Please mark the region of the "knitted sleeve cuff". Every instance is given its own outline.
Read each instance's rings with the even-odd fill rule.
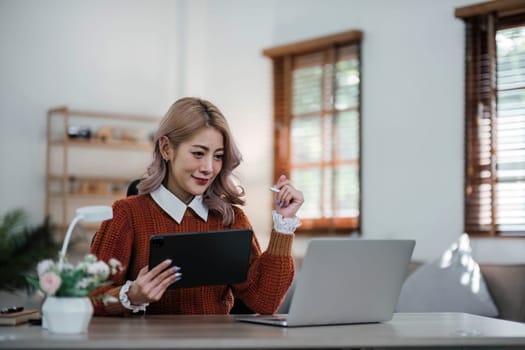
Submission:
[[[270,236],[268,247],[266,251],[269,254],[275,256],[287,257],[292,255],[292,245],[294,237],[294,234],[285,234],[277,232],[274,230],[272,230]]]

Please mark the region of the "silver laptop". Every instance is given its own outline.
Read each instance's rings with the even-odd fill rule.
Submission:
[[[288,315],[244,315],[234,317],[238,321],[259,323],[284,327],[383,322],[391,320],[399,297],[401,288],[407,274],[408,267],[415,244],[414,240],[343,238],[315,238],[310,240],[301,268],[296,277],[294,292],[291,301]]]

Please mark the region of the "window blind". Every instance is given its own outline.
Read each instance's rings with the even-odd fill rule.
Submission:
[[[525,18],[522,12],[515,8],[506,15],[495,11],[485,14],[464,18],[466,25],[466,76],[465,155],[466,160],[465,179],[465,232],[472,234],[495,236],[525,235]]]
[[[324,232],[341,231],[347,232],[359,229],[360,206],[360,81],[360,32],[353,31],[265,50],[265,54],[273,59],[275,146],[275,177],[283,173],[288,174],[296,186],[302,190],[307,199],[301,209],[302,226],[299,231],[313,231],[320,230]]]
[[[305,218],[332,218],[355,217],[359,215],[359,96],[359,82],[360,84],[358,47],[354,45],[349,45],[327,51],[294,57],[292,71],[291,151],[291,175],[293,182],[308,195],[309,200],[305,204],[301,215]]]

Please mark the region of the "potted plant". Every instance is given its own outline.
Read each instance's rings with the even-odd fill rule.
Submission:
[[[67,248],[75,226],[79,221],[94,222],[109,219],[113,215],[111,206],[94,206],[78,207],[69,226],[56,262],[51,259],[42,260],[37,267],[37,277],[26,276],[27,280],[33,287],[37,288],[45,294],[46,298],[42,307],[43,317],[43,327],[54,333],[65,333],[70,334],[86,332],[93,313],[93,306],[88,295],[97,288],[111,284],[110,276],[122,271],[122,267],[119,261],[112,258],[106,263],[92,254],[86,254],[83,260],[75,265],[69,263],[66,257]],[[105,302],[117,302],[116,298],[103,295],[98,296]]]
[[[111,284],[109,277],[121,271],[122,267],[119,261],[115,259],[111,259],[106,263],[100,260],[94,255],[86,254],[83,260],[75,265],[69,263],[65,257],[56,262],[50,259],[41,260],[37,267],[37,277],[26,277],[30,284],[41,291],[47,296],[42,308],[43,316],[43,326],[54,333],[82,333],[86,332],[93,313],[92,303],[88,296],[91,292],[100,287]],[[103,302],[115,302],[117,298],[102,295]]]
[[[8,293],[15,294],[21,291],[30,294],[33,290],[27,283],[24,277],[28,272],[34,270],[39,260],[45,259],[55,255],[59,245],[53,241],[53,228],[48,218],[45,219],[43,223],[35,227],[31,227],[28,223],[28,216],[25,210],[19,208],[10,211],[0,217],[0,290]],[[16,265],[16,269],[12,268]]]

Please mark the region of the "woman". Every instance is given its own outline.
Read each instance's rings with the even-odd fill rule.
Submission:
[[[276,311],[293,279],[294,265],[291,250],[295,229],[300,225],[296,213],[304,201],[302,193],[294,188],[283,174],[274,186],[280,191],[275,194],[275,208],[272,212],[274,224],[267,250],[263,253],[254,234],[248,274],[246,282],[233,285],[207,286],[192,288],[167,288],[184,276],[176,267],[170,267],[171,261],[167,260],[148,271],[149,239],[153,234],[251,228],[251,224],[242,210],[244,190],[234,183],[232,171],[241,163],[241,155],[233,140],[226,120],[217,107],[205,100],[194,98],[183,98],[173,104],[161,122],[154,138],[155,147],[152,161],[139,185],[139,195],[116,201],[113,206],[113,218],[103,222],[92,243],[91,252],[106,261],[114,257],[124,264],[124,271],[113,279],[113,286],[97,290],[97,295],[103,292],[117,298],[118,302],[104,304],[97,298],[92,298],[96,315],[121,315],[142,310],[155,314],[229,314],[235,295],[256,313],[270,314]]]

